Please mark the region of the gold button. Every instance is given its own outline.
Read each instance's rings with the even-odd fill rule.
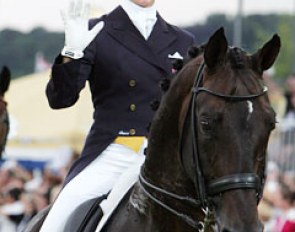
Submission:
[[[130,88],[131,87],[135,87],[136,85],[136,81],[134,80],[130,80],[129,83]]]
[[[130,129],[129,132],[130,135],[135,135],[136,134],[136,130],[134,129]]]
[[[130,109],[133,113],[136,109],[136,105],[135,104],[131,104],[130,107]]]

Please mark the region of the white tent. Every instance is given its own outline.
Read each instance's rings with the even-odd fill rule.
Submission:
[[[12,81],[5,98],[8,103],[8,109],[10,117],[10,131],[6,151],[6,156],[27,156],[23,153],[26,153],[30,156],[38,151],[51,156],[51,150],[55,153],[60,148],[63,152],[65,147],[80,152],[86,135],[91,125],[93,109],[88,86],[82,91],[79,101],[72,107],[66,109],[54,110],[49,107],[45,93],[45,89],[51,72],[47,71],[22,77]]]

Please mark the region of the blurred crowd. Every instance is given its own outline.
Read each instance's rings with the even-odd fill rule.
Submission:
[[[72,159],[66,164],[58,168],[54,167],[54,169],[49,163],[42,169],[29,169],[22,166],[16,161],[7,160],[1,165],[0,172],[0,232],[21,232],[34,215],[43,209],[45,209],[49,204],[53,202],[62,186],[63,181],[68,170],[73,160],[77,158],[77,154],[73,152]]]
[[[284,83],[280,85],[273,80],[271,73],[266,73],[264,77],[265,82],[269,89],[269,93],[270,101],[277,115],[277,122],[276,129],[272,134],[269,143],[267,155],[267,164],[265,188],[264,187],[263,197],[258,208],[260,217],[265,226],[264,229],[265,232],[295,232],[295,74],[289,75]]]
[[[294,232],[295,230],[295,171],[284,172],[280,172],[278,167],[274,162],[269,162],[267,172],[267,179],[264,190],[263,197],[258,207],[259,214],[260,218],[264,224],[264,232]]]

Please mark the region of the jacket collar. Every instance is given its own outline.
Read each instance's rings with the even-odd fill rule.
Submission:
[[[121,6],[119,6],[107,16],[106,30],[111,36],[128,49],[143,59],[152,64],[165,71],[166,73],[169,72],[169,67],[167,67],[166,60],[160,57],[159,53],[172,44],[176,40],[176,36],[174,31],[170,30],[166,23],[158,13],[157,16],[157,21],[151,34],[147,41],[143,37],[137,29],[133,24]]]

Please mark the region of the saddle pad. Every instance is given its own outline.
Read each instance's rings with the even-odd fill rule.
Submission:
[[[131,187],[135,184],[138,179],[140,169],[144,161],[145,157],[146,156],[142,156],[142,159],[136,164],[128,169],[119,179],[117,183],[113,188],[111,192],[106,199],[101,202],[100,207],[101,207],[103,212],[103,216],[98,225],[95,231],[96,232],[100,232],[103,227],[123,198],[127,193]]]

